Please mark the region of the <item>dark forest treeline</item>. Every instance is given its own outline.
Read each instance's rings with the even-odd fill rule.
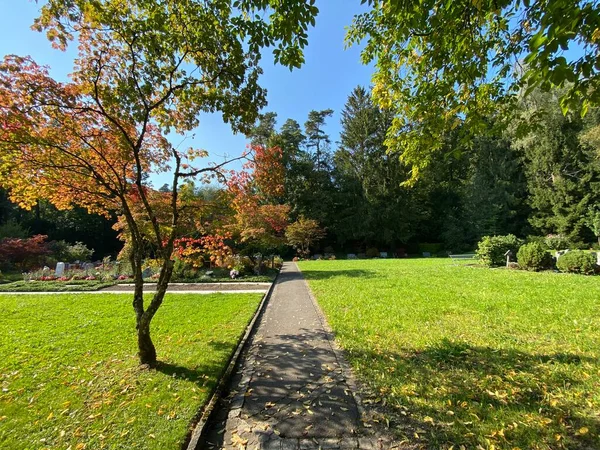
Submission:
[[[93,259],[101,259],[105,256],[116,256],[123,244],[117,238],[118,233],[112,227],[116,221],[116,217],[111,219],[98,215],[89,215],[85,209],[79,208],[63,211],[58,210],[47,202],[40,202],[30,211],[22,209],[9,201],[6,191],[0,189],[0,239],[8,237],[13,238],[22,238],[39,234],[48,236],[48,241],[64,241],[71,243],[81,242],[94,251]]]
[[[513,233],[518,236],[562,234],[575,244],[583,245],[595,241],[593,221],[600,207],[599,111],[592,111],[583,119],[577,114],[562,115],[557,92],[537,92],[514,106],[507,124],[505,115],[502,127],[492,118],[475,139],[464,140],[460,126],[450,135],[444,137],[444,151],[432,153],[428,165],[420,171],[418,181],[408,186],[411,168],[402,162],[399,154],[390,153],[383,143],[393,115],[376,107],[366,89],[358,87],[350,95],[342,113],[342,130],[339,142],[333,145],[326,131],[326,121],[332,114],[332,110],[312,111],[303,127],[296,120],[288,119],[277,129],[276,113],[265,113],[250,136],[254,143],[281,146],[286,162],[285,201],[292,206],[292,220],[302,215],[316,220],[327,229],[327,237],[321,247],[331,246],[337,251],[360,252],[372,247],[393,252],[402,248],[414,253],[422,243],[440,243],[446,251],[459,251],[472,248],[482,236]]]

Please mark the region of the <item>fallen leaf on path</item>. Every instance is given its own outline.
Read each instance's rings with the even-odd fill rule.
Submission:
[[[241,438],[238,434],[233,434],[231,441],[232,445],[236,446],[240,449],[245,450],[249,439],[245,439]]]

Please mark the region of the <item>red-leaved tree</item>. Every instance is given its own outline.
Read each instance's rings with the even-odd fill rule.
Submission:
[[[0,262],[10,265],[14,265],[21,270],[27,270],[40,265],[44,258],[50,254],[50,249],[48,244],[46,235],[36,235],[30,238],[5,238],[0,241]]]
[[[284,178],[284,166],[282,160],[282,150],[278,147],[267,148],[259,145],[251,147],[252,160],[245,164],[245,171],[232,173],[227,184],[234,213],[233,222],[229,227],[242,243],[249,243],[264,250],[272,249],[283,244],[290,210],[289,205],[278,203],[284,192],[283,182]]]

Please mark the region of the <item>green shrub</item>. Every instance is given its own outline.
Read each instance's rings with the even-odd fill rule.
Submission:
[[[506,260],[505,253],[510,249],[515,255],[522,244],[522,240],[511,234],[504,236],[484,236],[479,243],[476,253],[481,262],[489,267],[496,266],[501,266],[505,264]]]
[[[284,259],[279,256],[275,256],[272,261],[273,261],[273,266],[270,268],[274,269],[278,269],[282,267],[284,261],[282,260]],[[335,259],[335,256],[334,257]]]
[[[74,244],[70,244],[62,240],[60,241],[53,241],[49,243],[49,247],[54,259],[58,261],[71,262],[79,261],[82,262],[90,260],[94,251],[81,242],[77,242]]]
[[[30,233],[29,229],[24,227],[13,219],[11,219],[6,222],[0,225],[0,239],[9,238],[19,238],[24,239],[28,237]]]
[[[560,256],[557,261],[557,267],[561,272],[576,273],[590,275],[594,273],[596,268],[596,254],[579,250],[572,250]]]
[[[380,253],[378,249],[374,247],[373,247],[366,249],[366,256],[369,258],[375,258],[380,256]]]
[[[569,249],[572,245],[568,238],[562,235],[558,234],[549,234],[543,239],[547,247],[552,250],[562,250]]]
[[[184,273],[188,268],[184,261],[180,259],[175,259],[174,267],[173,269],[172,276],[172,280],[175,281],[183,280],[185,277]]]
[[[240,275],[251,274],[254,272],[254,268],[255,264],[249,256],[238,255],[232,255],[226,258],[224,262],[224,267],[229,270],[234,270],[238,271]]]
[[[519,267],[527,270],[536,271],[554,268],[554,260],[548,251],[546,246],[539,242],[531,242],[520,247],[517,254],[517,258]]]
[[[186,280],[193,280],[199,277],[199,273],[201,273],[196,269],[192,268],[188,268],[183,271],[183,278]]]

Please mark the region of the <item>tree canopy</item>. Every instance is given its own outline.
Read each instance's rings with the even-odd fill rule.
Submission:
[[[11,199],[28,209],[40,199],[46,199],[60,209],[82,206],[93,212],[107,214],[113,210],[124,217],[131,247],[130,258],[136,284],[133,304],[137,321],[140,362],[152,365],[156,363],[156,352],[150,337],[150,323],[161,304],[175,265],[172,258],[175,242],[179,237],[181,214],[187,200],[179,188],[186,179],[224,180],[224,164],[201,164],[205,150],[175,148],[166,137],[172,131],[183,134],[197,126],[200,112],[219,112],[235,131],[246,131],[266,102],[266,92],[259,85],[261,50],[272,46],[275,61],[290,68],[299,67],[303,61],[302,49],[307,45],[306,32],[318,12],[312,0],[257,1],[241,0],[167,0],[159,2],[140,0],[48,0],[33,28],[44,30],[55,47],[64,49],[75,39],[79,45],[70,82],[58,82],[51,77],[48,70],[28,57],[8,55],[0,64],[0,185],[8,189]],[[147,239],[152,241],[156,254],[163,262],[156,293],[146,306],[143,299],[142,259]],[[148,183],[149,173],[171,171],[174,178],[167,191],[158,193]]]
[[[361,57],[365,63],[376,62],[373,93],[380,106],[393,109],[395,116],[386,141],[390,148],[401,150],[403,159],[413,165],[413,177],[430,161],[432,152],[440,150],[443,144],[442,137],[459,126],[469,138],[485,129],[485,118],[507,109],[507,104],[520,92],[527,93],[539,86],[544,92],[553,87],[565,87],[561,100],[563,111],[572,110],[585,114],[589,106],[600,103],[600,64],[597,58],[600,42],[600,9],[596,0],[573,1],[521,0],[421,0],[417,2],[402,0],[361,0],[371,6],[368,11],[355,17],[347,36],[348,45],[367,40]],[[581,55],[568,60],[564,52],[577,46]]]

